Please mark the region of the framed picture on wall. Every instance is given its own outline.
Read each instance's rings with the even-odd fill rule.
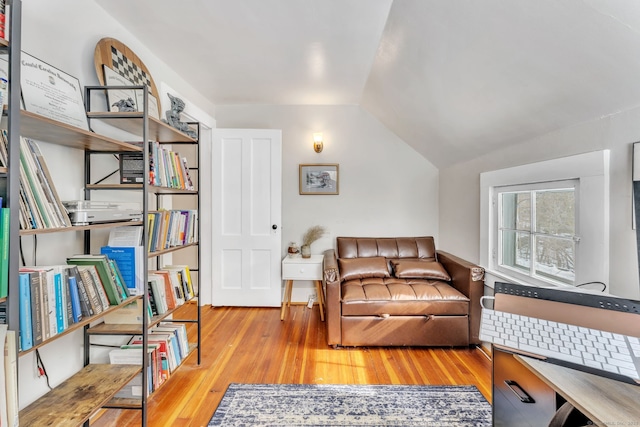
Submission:
[[[299,164],[299,193],[302,195],[339,195],[339,164]]]

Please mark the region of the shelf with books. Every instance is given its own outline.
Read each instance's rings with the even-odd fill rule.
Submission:
[[[136,360],[145,372],[155,364],[142,350],[148,341],[157,338],[156,334],[169,327],[168,320],[176,328],[184,328],[184,358],[195,349],[200,364],[201,315],[200,302],[196,294],[196,286],[190,284],[189,266],[183,265],[165,266],[179,278],[189,276],[189,286],[175,280],[160,282],[157,275],[163,275],[158,270],[149,271],[153,262],[157,270],[162,263],[163,256],[190,247],[196,248],[193,271],[197,273],[200,262],[198,214],[199,210],[198,176],[189,173],[199,168],[187,166],[186,159],[165,144],[196,147],[187,149],[187,157],[200,161],[198,140],[143,112],[104,112],[90,111],[92,104],[101,104],[99,108],[106,107],[101,97],[92,103],[90,94],[96,91],[103,94],[110,89],[106,86],[86,86],[85,91],[85,104],[90,122],[96,121],[138,136],[140,140],[129,143],[139,148],[139,153],[113,153],[119,156],[120,180],[92,181],[90,176],[85,174],[85,197],[88,201],[96,190],[119,191],[141,191],[140,195],[144,220],[141,246],[149,252],[143,262],[142,277],[140,291],[143,295],[127,306],[106,315],[101,323],[93,325],[85,330],[85,342],[88,347],[98,342],[98,337],[90,340],[91,336],[102,336],[99,341],[130,337],[132,348],[127,344],[122,348],[109,352],[110,360],[113,352],[118,355],[110,363],[124,363],[128,360]],[[156,382],[156,377],[141,376],[134,387],[141,392],[138,399],[122,395],[124,391],[133,389],[130,384],[103,407],[126,409],[142,409],[143,426],[145,421],[147,394],[142,396],[141,389],[151,393],[163,382]],[[170,319],[184,303],[198,303],[197,319]],[[197,341],[191,344],[186,341],[186,327],[188,323],[197,323]],[[85,165],[90,165],[101,154],[85,151]],[[150,217],[162,218],[162,227],[153,228]],[[91,247],[91,233],[85,233],[85,247]],[[199,136],[199,124],[189,124]],[[131,89],[147,91],[147,87],[139,86]],[[162,205],[170,205],[172,210],[168,212]],[[137,194],[126,194],[130,198],[136,198]],[[195,252],[182,252],[191,257]],[[119,250],[114,244],[109,250]],[[176,269],[184,269],[184,273],[177,273]],[[181,291],[183,286],[189,291]],[[182,210],[175,208],[185,206]]]

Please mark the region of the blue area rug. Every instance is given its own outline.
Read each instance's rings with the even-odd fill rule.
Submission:
[[[230,384],[208,426],[401,426],[439,427],[449,426],[490,427],[492,421],[490,405],[475,386],[414,386],[382,385],[291,385],[257,384]]]

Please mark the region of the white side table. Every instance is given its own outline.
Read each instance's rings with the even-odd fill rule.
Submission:
[[[281,309],[281,320],[284,320],[286,308],[290,306],[291,301],[292,285],[294,280],[309,280],[315,282],[317,296],[320,312],[321,320],[324,321],[324,298],[322,286],[323,269],[323,255],[311,255],[311,258],[303,258],[300,256],[286,256],[282,262],[282,278],[285,282],[285,291]]]

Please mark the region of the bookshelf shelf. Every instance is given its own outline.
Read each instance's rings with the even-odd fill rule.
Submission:
[[[96,409],[103,406],[112,399],[114,395],[141,371],[141,367],[137,365],[90,364],[55,388],[19,412],[20,424],[33,427],[59,425],[81,425],[89,419]]]
[[[88,184],[84,187],[89,190],[143,190],[143,184]],[[198,194],[198,190],[190,190],[149,185],[147,191],[152,194],[159,194],[178,195],[183,194],[194,195]]]
[[[5,167],[0,167],[0,174],[6,174],[8,171],[9,170]]]
[[[108,324],[104,322],[87,329],[86,332],[89,335],[142,335],[142,324]],[[169,310],[161,315],[154,316],[149,320],[148,327],[150,328],[157,325],[175,313],[180,307],[180,306],[173,309]],[[188,300],[185,304],[189,303]]]
[[[90,230],[107,229],[122,226],[130,226],[143,225],[143,221],[122,221],[118,222],[113,222],[87,225],[83,226],[77,226],[56,228],[40,229],[20,230],[20,235],[49,234],[53,233],[85,231]]]
[[[21,110],[20,119],[21,136],[28,138],[85,150],[98,151],[141,152],[140,148],[134,145],[101,135],[59,122],[39,115],[29,111]],[[2,126],[7,126],[4,122]]]
[[[148,257],[154,257],[166,254],[184,249],[189,247],[193,247],[198,246],[198,242],[194,243],[178,246],[166,249],[159,251],[150,252],[148,253]]]
[[[117,112],[89,112],[88,117],[92,119],[99,119],[106,122],[110,125],[130,133],[141,135],[141,131],[143,126],[143,114],[139,112],[129,112],[125,113]],[[183,142],[194,143],[197,141],[187,135],[163,122],[153,117],[148,117],[149,131],[149,139],[160,142],[177,143]]]

